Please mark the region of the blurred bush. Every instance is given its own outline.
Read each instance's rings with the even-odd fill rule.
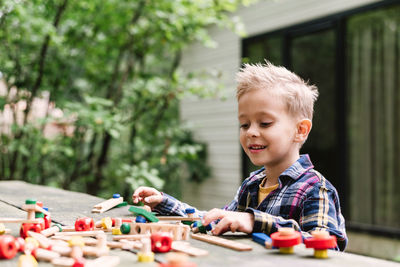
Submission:
[[[149,185],[176,194],[179,189],[179,179],[184,176],[198,182],[209,176],[209,169],[206,164],[206,146],[194,140],[190,131],[179,120],[179,100],[188,94],[203,96],[213,95],[219,87],[218,75],[208,71],[188,74],[179,68],[182,50],[191,42],[200,42],[207,46],[215,45],[207,33],[207,27],[213,25],[229,27],[238,33],[242,32],[241,24],[228,16],[243,1],[231,0],[208,1],[168,0],[163,1],[139,0],[134,1],[120,0],[95,1],[89,0],[59,0],[45,1],[1,0],[0,5],[0,112],[0,179],[19,179],[34,183],[50,185],[105,196],[117,191],[127,196],[139,185]]]

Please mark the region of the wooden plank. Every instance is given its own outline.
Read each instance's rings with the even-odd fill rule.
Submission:
[[[172,244],[171,249],[174,251],[185,253],[191,256],[205,256],[209,254],[210,253],[206,250],[191,246],[190,243],[183,241],[173,241]]]
[[[232,249],[239,251],[249,251],[253,249],[252,246],[234,241],[215,236],[210,235],[206,234],[199,233],[195,234],[191,234],[192,238],[206,242],[217,245]]]

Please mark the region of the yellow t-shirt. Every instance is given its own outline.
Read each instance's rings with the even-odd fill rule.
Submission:
[[[278,188],[279,184],[279,183],[272,186],[267,187],[263,187],[263,186],[265,183],[267,178],[264,178],[260,185],[259,184],[258,199],[258,205],[274,190]]]

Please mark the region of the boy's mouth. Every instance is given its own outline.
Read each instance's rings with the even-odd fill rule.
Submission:
[[[266,148],[268,146],[260,145],[251,145],[247,147],[250,149],[248,150],[261,150]]]

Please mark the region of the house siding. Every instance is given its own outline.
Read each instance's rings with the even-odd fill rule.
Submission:
[[[240,65],[241,47],[241,38],[229,31],[214,27],[209,30],[212,37],[218,44],[217,48],[206,48],[199,44],[192,44],[184,53],[181,67],[187,71],[209,69],[217,70],[223,72],[223,81],[225,88],[226,100],[214,99],[186,99],[181,102],[181,119],[193,125],[196,139],[208,144],[208,163],[212,169],[211,177],[201,184],[190,183],[183,180],[183,201],[204,210],[216,207],[222,207],[231,201],[241,182],[241,150],[239,142],[239,128],[237,120],[237,108],[235,96],[235,74]],[[245,25],[248,37],[269,32],[365,5],[380,1],[368,0],[324,0],[281,0],[277,1],[265,0],[251,6],[240,8],[235,15],[239,16]]]

